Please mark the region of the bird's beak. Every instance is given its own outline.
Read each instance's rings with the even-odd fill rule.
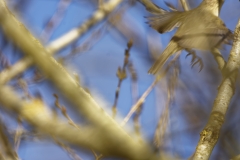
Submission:
[[[219,15],[223,4],[225,0],[218,0],[219,6]]]

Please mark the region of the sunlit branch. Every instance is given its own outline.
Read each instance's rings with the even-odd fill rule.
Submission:
[[[100,22],[101,21],[113,11],[122,1],[123,0],[111,0],[101,6],[101,8],[93,13],[93,15],[78,28],[73,29],[69,32],[56,40],[55,40],[48,45],[47,49],[51,51],[49,52],[56,52],[65,47],[76,40],[96,24]]]
[[[19,148],[22,136],[24,131],[21,120],[20,119],[19,117],[18,119],[18,126],[16,130],[16,132],[14,136],[14,147],[16,151],[17,152]]]
[[[6,86],[1,86],[0,91],[1,96],[0,97],[0,103],[5,110],[12,111],[16,112],[19,116],[35,127],[39,131],[53,137],[54,139],[61,140],[85,148],[97,150],[103,153],[107,154],[111,153],[110,149],[105,144],[105,138],[101,136],[101,132],[98,127],[93,127],[89,126],[87,127],[81,126],[81,129],[75,127],[69,124],[68,122],[53,116],[51,112],[45,104],[41,100],[37,99],[30,100],[26,101],[21,100],[18,96],[10,87]]]
[[[124,119],[121,124],[121,126],[124,126],[129,120],[133,114],[134,113],[135,113],[138,108],[143,104],[146,98],[153,89],[157,83],[159,79],[160,80],[163,76],[164,78],[165,73],[161,74],[163,75],[159,75],[159,77],[155,79],[152,83],[144,93],[139,99],[131,108],[131,109],[127,115]]]
[[[102,7],[95,11],[89,19],[83,23],[80,27],[72,29],[67,33],[52,42],[46,46],[46,50],[51,54],[53,54],[64,48],[75,41],[95,25],[100,22],[114,10],[122,1],[123,0],[112,0],[102,5]],[[0,73],[0,84],[4,84],[6,83],[17,75],[23,72],[29,67],[31,66],[33,62],[31,58],[30,57],[26,57],[16,63],[10,68],[6,69]]]
[[[194,160],[208,160],[214,147],[219,137],[221,128],[224,122],[225,116],[231,100],[234,94],[236,85],[236,80],[240,66],[240,20],[239,20],[235,30],[234,37],[234,41],[232,49],[230,53],[229,61],[227,62],[226,66],[223,71],[223,79],[218,89],[218,93],[213,105],[213,108],[209,119],[208,122],[203,130],[200,135],[200,139],[198,143],[197,147],[193,156]]]
[[[172,65],[172,63],[174,63],[179,56],[180,54],[180,52],[178,52],[175,56],[174,58],[169,64],[166,69],[161,72],[161,73],[157,75],[155,79],[152,83],[148,88],[142,95],[138,100],[131,108],[129,112],[122,122],[121,121],[121,126],[124,126],[129,120],[133,114],[134,113],[135,113],[138,108],[143,104],[146,98],[154,88],[157,83],[164,77],[165,77],[165,76]]]
[[[155,4],[150,0],[137,0],[144,5],[146,9],[147,10],[152,13],[157,13],[155,14],[163,13],[166,11]]]
[[[97,127],[106,138],[104,141],[109,143],[105,146],[109,149],[106,154],[113,154],[130,159],[139,159],[137,160],[153,158],[155,157],[147,144],[143,142],[139,142],[135,140],[130,136],[101,108],[91,96],[91,95],[84,90],[67,72],[62,65],[57,62],[54,58],[50,56],[46,50],[38,40],[25,28],[23,24],[16,19],[7,8],[3,0],[0,0],[0,23],[3,33],[28,56],[32,59],[35,65],[43,72],[45,76],[53,82],[53,83],[62,93],[73,105],[73,108],[77,110],[80,114]],[[94,148],[94,150],[99,151],[102,153],[101,149]],[[71,137],[75,137],[74,142],[76,141],[76,136],[71,135]],[[2,92],[2,94],[6,94],[6,92]],[[111,4],[114,4],[111,0]]]
[[[0,151],[1,155],[0,158],[4,160],[6,159],[7,160],[9,159],[14,160],[18,160],[18,156],[14,150],[13,146],[11,144],[7,135],[6,136],[7,130],[7,129],[5,125],[2,121],[1,119],[0,122]]]
[[[222,70],[224,67],[226,63],[221,53],[218,49],[214,48],[216,49],[214,49],[211,51],[213,56],[214,56],[215,59],[218,65],[218,67],[222,72]]]

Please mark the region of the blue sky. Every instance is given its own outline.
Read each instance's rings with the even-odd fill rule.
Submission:
[[[64,64],[70,73],[74,72],[79,74],[82,85],[89,89],[97,99],[103,98],[110,111],[114,101],[115,93],[118,81],[116,74],[117,68],[123,64],[124,52],[128,39],[120,34],[115,28],[109,27],[104,33],[102,37],[87,51],[82,52],[77,55],[66,60]],[[175,31],[161,35],[149,27],[146,23],[144,16],[149,15],[141,4],[136,4],[136,6],[129,8],[123,16],[123,20],[126,21],[131,30],[138,34],[139,39],[135,39],[130,58],[136,70],[138,77],[139,97],[148,88],[154,79],[154,76],[147,74],[147,72],[153,62],[150,57],[148,47],[148,40],[151,40],[152,45],[156,45],[157,54],[160,54],[168,43]],[[179,134],[171,138],[167,138],[166,142],[165,150],[171,154],[176,154],[183,158],[187,158],[193,153],[199,137],[199,129],[193,134],[187,132],[188,128],[188,121],[184,116],[184,111],[181,107],[181,94],[187,94],[177,87],[175,100],[171,103],[169,125],[167,132],[167,137],[169,137],[173,134]],[[200,105],[207,107],[204,111],[206,111],[208,116],[217,90],[217,83],[214,87],[213,91],[208,91],[208,86],[207,82],[211,82],[213,77],[206,77],[208,72],[205,67],[199,74],[197,65],[191,69],[190,65],[191,57],[185,58],[186,54],[184,51],[180,58],[181,70],[180,79],[187,81],[193,79],[194,83],[197,87],[189,93],[189,98],[197,99]],[[25,8],[19,15],[24,23],[38,37],[39,37],[46,23],[55,11],[59,0],[29,0],[29,4]],[[57,159],[66,160],[71,160],[66,152],[49,140],[39,140],[35,141],[27,140],[22,142],[19,152],[20,157],[24,160],[53,160]],[[154,131],[165,104],[166,94],[162,92],[160,87],[160,93],[156,94],[156,90],[152,91],[145,101],[141,117],[141,130],[143,135],[150,141],[152,141]],[[50,39],[51,41],[66,33],[74,27],[81,25],[91,14],[97,8],[87,0],[72,0],[71,4],[67,9],[62,21],[56,29]],[[233,31],[240,15],[240,3],[236,0],[227,0],[222,8],[221,17],[228,27]],[[118,107],[118,116],[123,117],[127,114],[132,104],[131,80],[128,72],[128,78],[123,81],[120,92]],[[53,106],[54,100],[52,94],[58,92],[50,82],[46,81],[39,84],[29,86],[30,92],[33,94],[38,91],[42,94],[45,102],[48,106]],[[101,28],[105,25],[105,21],[98,24],[78,40],[78,45],[82,43],[95,31]],[[84,160],[93,159],[92,153],[76,150]],[[204,59],[213,60],[210,54],[198,52],[198,55]],[[75,113],[69,109],[68,112],[76,122],[81,122],[81,118],[77,117]],[[55,56],[60,57],[67,54],[72,47],[68,47]],[[166,10],[166,5],[160,0],[155,0],[156,4],[163,6]],[[207,118],[195,125],[202,127],[206,122]],[[69,104],[62,97],[60,102],[67,107]],[[223,53],[226,58],[229,52],[229,46]],[[171,0],[172,3],[176,5],[176,0]],[[212,62],[215,67],[217,67],[216,62]],[[162,88],[167,84],[161,83]],[[200,3],[200,1],[192,6],[193,7]],[[133,123],[129,122],[130,128]]]

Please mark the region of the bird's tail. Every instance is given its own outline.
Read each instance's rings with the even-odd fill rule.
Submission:
[[[180,50],[180,49],[177,43],[173,41],[170,41],[168,45],[161,55],[158,58],[154,63],[150,69],[149,69],[148,73],[151,74],[156,74],[162,67],[168,59],[169,57],[175,53]]]
[[[156,15],[148,17],[148,22],[147,22],[149,25],[160,33],[163,33],[168,32],[172,30],[176,27],[178,27],[182,24],[182,20],[184,19],[186,12],[175,11],[173,12],[165,12],[161,14]]]

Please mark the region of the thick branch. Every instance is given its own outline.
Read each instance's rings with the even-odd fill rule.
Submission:
[[[46,48],[49,52],[49,53],[53,54],[57,52],[72,43],[80,37],[95,25],[102,21],[105,17],[109,15],[122,1],[123,0],[112,0],[108,2],[104,4],[103,4],[101,8],[94,12],[92,16],[79,27],[73,29],[59,38],[48,44]],[[7,69],[0,73],[0,84],[4,84],[19,74],[23,72],[34,63],[30,57],[26,57],[19,61],[10,68]]]
[[[3,85],[0,89],[0,94],[3,96],[0,96],[0,102],[6,110],[14,111],[21,117],[31,124],[39,131],[54,137],[54,139],[59,139],[78,146],[86,148],[90,150],[92,149],[100,152],[106,155],[118,155],[117,151],[114,145],[112,146],[110,142],[106,144],[107,139],[106,135],[102,134],[101,129],[94,127],[89,126],[87,127],[82,126],[79,128],[71,125],[67,122],[62,120],[57,117],[54,117],[53,115],[43,103],[41,100],[24,101],[20,99],[17,95],[11,88]],[[0,134],[0,138],[1,136],[3,134]]]
[[[85,118],[100,129],[102,133],[107,137],[106,145],[113,147],[117,151],[118,155],[131,159],[145,160],[152,156],[152,153],[148,147],[144,142],[140,143],[134,140],[109,116],[105,113],[89,94],[80,86],[54,58],[50,56],[39,41],[24,27],[24,25],[15,18],[6,7],[6,6],[3,0],[0,0],[0,24],[3,31],[8,38],[12,40],[14,44],[18,46],[26,55],[33,59],[34,62],[45,75],[46,77],[50,79],[53,83],[65,96]]]
[[[78,28],[73,29],[69,32],[63,36],[54,41],[48,45],[47,49],[51,52],[56,52],[65,47],[76,40],[81,36],[87,31],[93,27],[93,26],[101,21],[113,11],[122,1],[123,0],[111,0],[106,3],[102,5],[100,9],[94,12],[92,16],[86,21]]]
[[[217,96],[214,102],[212,112],[210,116],[209,120],[206,126],[202,132],[201,131],[200,139],[197,146],[195,153],[193,157],[194,160],[208,160],[214,147],[217,142],[220,132],[228,107],[233,96],[234,95],[236,80],[240,66],[240,19],[235,30],[233,47],[232,48],[230,55],[229,60],[226,65],[226,67],[223,71],[224,78],[219,88]]]

